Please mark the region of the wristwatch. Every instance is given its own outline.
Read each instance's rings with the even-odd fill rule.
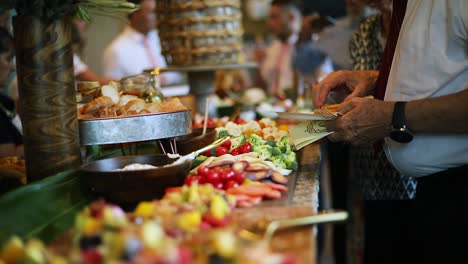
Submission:
[[[401,143],[407,143],[411,142],[413,138],[413,134],[408,127],[406,123],[405,110],[405,108],[406,102],[403,102],[399,101],[394,104],[394,108],[392,118],[392,130],[390,133],[390,138],[395,141]]]

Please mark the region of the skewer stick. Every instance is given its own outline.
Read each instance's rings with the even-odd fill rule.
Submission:
[[[162,140],[158,140],[158,141],[160,148],[164,155],[166,155],[166,152],[164,147],[161,141]]]
[[[172,154],[176,154],[175,151],[173,143],[174,145],[175,143],[176,142],[171,139],[168,140],[171,148],[172,153],[171,151]]]
[[[204,119],[203,130],[202,135],[204,135],[206,133],[207,125],[208,112],[210,100],[209,96],[206,100],[205,108]]]

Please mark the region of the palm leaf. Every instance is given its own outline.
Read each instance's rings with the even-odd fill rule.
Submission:
[[[38,182],[32,183],[24,186],[11,192],[7,193],[0,197],[0,245],[13,235],[17,235],[24,239],[37,238],[47,242],[52,240],[72,227],[76,214],[93,199],[92,195],[83,188],[80,179],[80,171],[73,170],[60,173]]]

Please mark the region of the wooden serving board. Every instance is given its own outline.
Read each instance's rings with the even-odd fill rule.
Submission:
[[[301,264],[304,263],[311,264],[316,263],[316,248],[315,233],[316,231],[314,226],[307,227],[294,228],[276,231],[270,245],[273,251],[274,252],[287,254],[295,257],[296,261]],[[233,213],[233,221],[242,229],[249,229],[255,226],[258,226],[258,223],[268,223],[274,220],[307,216],[313,215],[315,210],[311,207],[305,206],[264,206],[260,207],[247,208],[239,209],[235,209]]]

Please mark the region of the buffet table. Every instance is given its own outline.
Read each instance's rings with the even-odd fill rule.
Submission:
[[[31,184],[0,197],[0,209],[2,213],[0,220],[0,240],[4,240],[14,234],[24,237],[37,237],[49,242],[57,239],[65,230],[70,230],[77,212],[96,198],[80,190],[81,171],[67,171],[50,177],[44,181]],[[310,144],[297,153],[299,168],[295,175],[295,187],[290,190],[288,197],[281,202],[269,201],[252,208],[237,209],[233,210],[233,219],[242,228],[248,228],[261,222],[267,223],[274,220],[311,215],[318,212],[318,178],[320,155],[320,149],[318,144]],[[298,263],[316,263],[317,250],[316,245],[316,228],[307,227],[276,231],[271,243],[274,252],[279,252],[294,256]],[[63,241],[57,244],[65,245]]]

